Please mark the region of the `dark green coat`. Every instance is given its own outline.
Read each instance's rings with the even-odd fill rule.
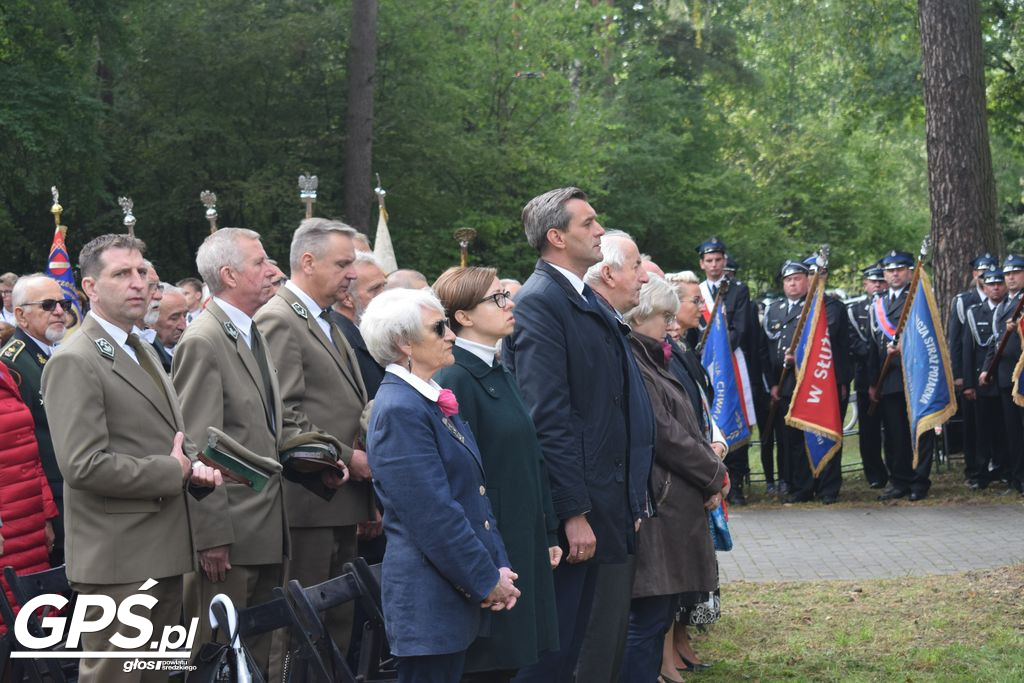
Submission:
[[[488,493],[512,568],[519,576],[516,585],[523,593],[513,610],[494,613],[489,636],[478,638],[468,649],[465,668],[466,672],[517,669],[537,661],[541,652],[558,648],[558,628],[552,575],[547,548],[557,544],[558,519],[554,514],[543,457],[532,422],[509,374],[499,362],[496,367],[489,367],[477,357],[461,348],[455,347],[455,365],[441,370],[433,378],[456,394],[461,416],[473,431],[482,456]]]

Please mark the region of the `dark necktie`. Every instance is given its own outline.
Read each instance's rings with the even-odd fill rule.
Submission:
[[[168,395],[163,381],[166,376],[161,368],[157,366],[153,359],[148,353],[145,347],[146,345],[137,334],[132,333],[128,336],[127,343],[135,352],[138,363],[149,375],[169,404],[172,402]]]
[[[323,309],[319,315],[319,317],[327,322],[329,331],[328,337],[340,355],[344,360],[347,367],[354,380],[356,374],[351,359],[348,354],[346,345],[342,342],[340,330],[331,318],[329,309]]]
[[[274,397],[272,387],[271,375],[263,345],[262,338],[254,321],[250,328],[251,350],[256,360],[262,379],[266,397],[265,407],[268,424],[272,433],[276,436],[276,416],[274,410]]]
[[[717,298],[717,294],[719,289],[719,285],[711,285],[709,282],[709,287],[710,297],[713,301]]]
[[[596,312],[600,312],[600,305],[593,290],[588,284],[584,284],[583,291],[583,296],[590,305],[591,308]]]

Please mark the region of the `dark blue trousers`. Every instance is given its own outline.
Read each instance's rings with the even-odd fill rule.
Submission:
[[[450,654],[403,657],[397,658],[398,683],[459,683],[463,670],[466,651]]]
[[[625,656],[619,683],[650,683],[658,679],[661,669],[664,637],[670,627],[677,604],[677,597],[672,595],[637,598],[632,600]]]
[[[569,683],[573,681],[575,668],[584,634],[587,628],[596,585],[599,565],[591,561],[581,564],[569,564],[563,560],[553,574],[559,625],[559,641],[561,646],[559,650],[545,653],[537,663],[521,669],[514,679],[513,683]]]

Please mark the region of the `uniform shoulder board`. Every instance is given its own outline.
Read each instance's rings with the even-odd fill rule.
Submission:
[[[223,323],[224,329],[228,336],[233,340],[237,340],[239,332],[235,325],[231,321],[227,321]]]
[[[306,308],[300,303],[296,302],[291,304],[291,307],[295,312],[299,316],[304,319],[308,319],[308,312]]]
[[[101,355],[112,360],[114,357],[114,347],[109,341],[104,338],[99,338],[95,340],[95,344]]]
[[[0,355],[6,360],[12,361],[16,360],[18,356],[25,348],[25,341],[18,339],[12,339],[3,349]]]

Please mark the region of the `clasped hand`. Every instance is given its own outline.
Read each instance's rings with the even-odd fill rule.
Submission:
[[[500,567],[499,572],[499,582],[481,604],[481,608],[488,608],[494,611],[500,611],[504,609],[512,609],[521,595],[521,591],[515,587],[514,581],[519,578],[517,574],[507,567]]]

